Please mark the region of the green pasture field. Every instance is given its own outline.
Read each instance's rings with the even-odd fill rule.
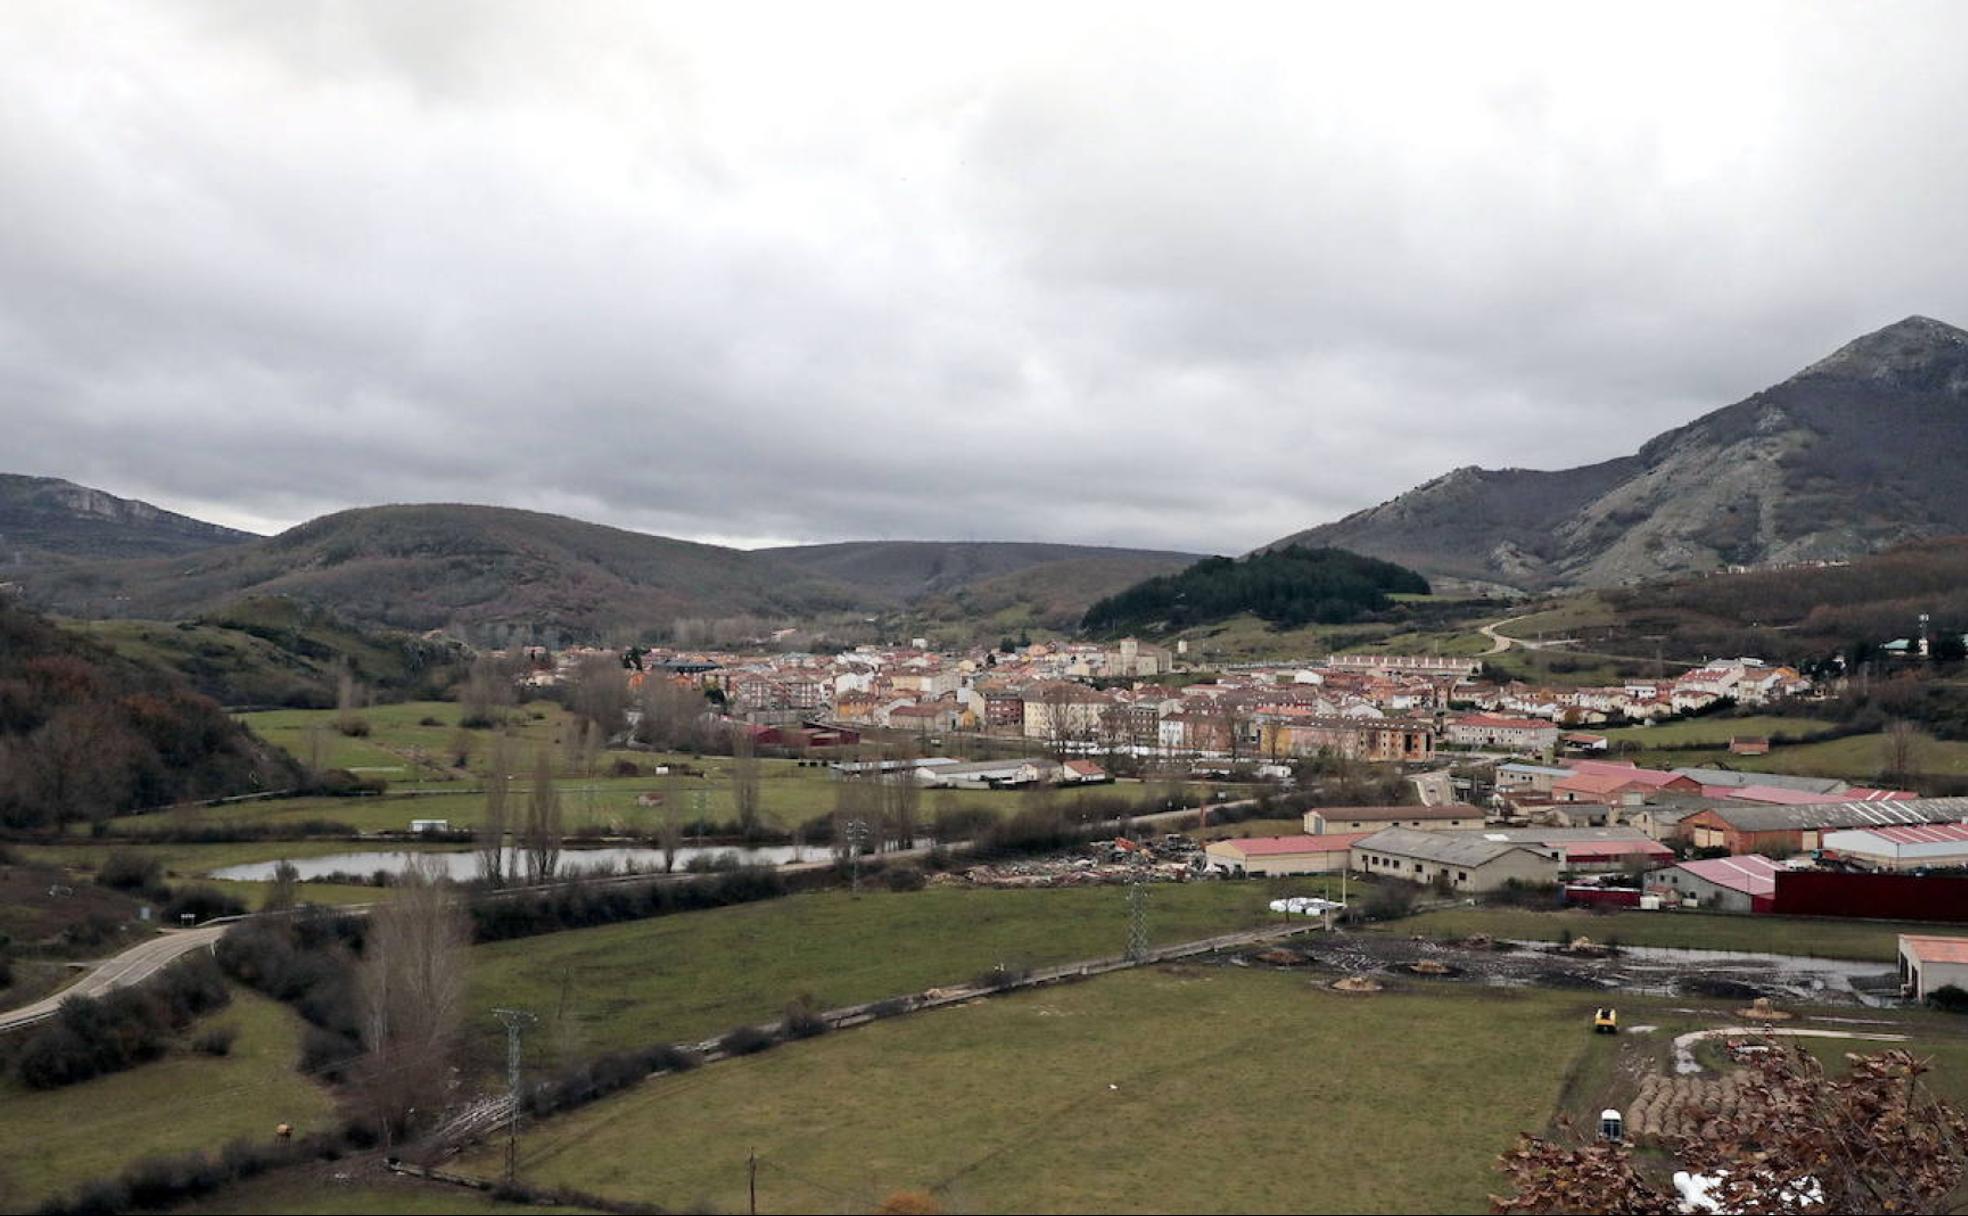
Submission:
[[[1881,779],[1882,772],[1888,765],[1886,737],[1881,733],[1868,733],[1811,743],[1776,745],[1764,756],[1733,756],[1725,750],[1645,751],[1622,756],[1641,763],[1684,767],[1703,767],[1720,763],[1739,770],[1836,777],[1863,783]],[[1939,740],[1922,732],[1914,748],[1910,766],[1914,772],[1952,777],[1968,775],[1968,741]]]
[[[522,1134],[520,1171],[528,1180],[679,1208],[744,1209],[747,1152],[758,1152],[760,1211],[869,1211],[895,1191],[929,1191],[946,1210],[981,1212],[1237,1211],[1480,1212],[1498,1181],[1491,1164],[1519,1130],[1541,1130],[1590,1034],[1582,1031],[1585,996],[1528,991],[1393,991],[1365,996],[1335,993],[1306,974],[1183,965],[1144,970],[897,1019],[647,1083]],[[498,1170],[500,1155],[488,1147],[462,1163],[482,1175]]]
[[[543,1065],[614,1049],[713,1037],[741,1023],[772,1020],[796,997],[826,1009],[970,980],[991,968],[1040,966],[1120,954],[1126,944],[1126,893],[1120,886],[1027,890],[976,890],[937,886],[916,893],[821,891],[758,903],[477,946],[472,950],[471,1009],[526,1008],[542,1017],[531,1049]],[[1320,894],[1330,885],[1323,879],[1155,884],[1147,894],[1149,931],[1156,944],[1191,940],[1277,922],[1267,903],[1283,894]],[[503,1035],[488,1013],[474,1018],[474,1036],[489,1062],[503,1047]]]
[[[180,1044],[163,1058],[128,1071],[53,1090],[33,1091],[10,1079],[0,1083],[0,1211],[27,1211],[46,1198],[97,1177],[112,1174],[146,1156],[201,1149],[214,1150],[235,1137],[272,1137],[275,1126],[286,1121],[303,1133],[328,1127],[334,1106],[327,1091],[296,1073],[301,1022],[289,1009],[256,994],[235,987],[231,1006],[199,1020],[183,1039],[211,1026],[232,1025],[240,1032],[227,1057],[210,1057]]]
[[[1757,715],[1742,717],[1702,717],[1668,722],[1648,727],[1634,726],[1615,728],[1603,732],[1613,745],[1631,745],[1644,749],[1692,744],[1718,744],[1726,746],[1732,737],[1765,737],[1779,745],[1784,738],[1794,738],[1829,729],[1836,724],[1825,720],[1771,715]]]

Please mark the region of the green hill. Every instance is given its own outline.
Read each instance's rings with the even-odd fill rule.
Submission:
[[[475,642],[499,644],[515,634],[552,641],[597,639],[639,632],[687,617],[750,615],[774,619],[862,608],[869,598],[859,591],[743,551],[656,536],[535,512],[486,506],[434,504],[361,508],[324,516],[269,538],[169,560],[86,563],[40,572],[23,580],[31,598],[67,615],[177,620],[217,614],[242,598],[283,597],[330,609],[348,620],[419,632],[444,629]]]
[[[245,600],[208,615],[187,621],[113,620],[74,623],[69,626],[125,656],[176,670],[198,691],[228,706],[331,707],[335,702],[337,681],[343,665],[373,694],[388,699],[427,699],[441,695],[460,677],[466,665],[466,650],[457,641],[352,625],[326,609],[289,598],[265,597]]]
[[[1176,574],[1156,576],[1091,605],[1082,622],[1089,633],[1105,635],[1131,631],[1172,632],[1249,613],[1281,629],[1308,624],[1343,625],[1392,608],[1395,594],[1427,595],[1431,587],[1421,576],[1398,565],[1338,549],[1289,546],[1236,559],[1211,556]]]

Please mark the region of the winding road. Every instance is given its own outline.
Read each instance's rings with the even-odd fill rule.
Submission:
[[[0,1032],[9,1031],[53,1017],[63,1002],[71,997],[97,997],[114,989],[142,982],[175,960],[197,949],[210,948],[230,926],[230,922],[216,922],[195,928],[166,931],[95,965],[80,980],[41,1000],[0,1014]]]

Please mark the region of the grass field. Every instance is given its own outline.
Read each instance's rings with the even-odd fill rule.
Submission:
[[[856,1003],[971,979],[996,965],[1035,966],[1119,954],[1126,942],[1126,896],[1120,887],[1049,890],[978,890],[934,888],[912,893],[811,893],[760,903],[480,946],[473,949],[470,1008],[515,1007],[536,1011],[542,1022],[529,1050],[544,1065],[609,1049],[711,1037],[741,1022],[771,1020],[795,997],[809,996],[820,1008]],[[1318,894],[1325,879],[1155,885],[1148,893],[1149,929],[1156,943],[1190,940],[1277,921],[1266,905],[1281,893]],[[503,1046],[503,1035],[488,1015],[474,1021],[474,1041],[487,1052]]]
[[[744,1209],[746,1151],[758,1150],[761,1211],[867,1211],[895,1190],[928,1190],[951,1211],[1222,1211],[1477,1212],[1496,1183],[1491,1161],[1519,1130],[1543,1127],[1568,1069],[1591,1037],[1580,1032],[1579,995],[1528,992],[1336,994],[1298,974],[1190,966],[1142,971],[900,1019],[648,1083],[524,1135],[521,1171],[531,1180],[668,1205]],[[497,1168],[489,1151],[464,1163],[482,1173]]]
[[[1884,921],[1864,922],[1682,912],[1539,910],[1508,908],[1456,908],[1425,913],[1379,926],[1383,931],[1420,934],[1433,938],[1458,938],[1478,933],[1511,939],[1555,941],[1566,931],[1604,943],[1613,939],[1624,945],[1744,951],[1892,962],[1897,956],[1897,934],[1904,932],[1931,932],[1935,926]]]
[[[1648,727],[1633,726],[1612,729],[1604,732],[1613,744],[1632,744],[1641,748],[1652,748],[1693,744],[1716,744],[1725,746],[1735,736],[1768,737],[1774,742],[1806,735],[1832,728],[1834,723],[1818,719],[1764,715],[1741,717],[1706,717],[1675,721]]]
[[[485,801],[476,786],[460,785],[439,795],[398,792],[367,798],[298,798],[187,809],[115,819],[115,829],[134,835],[171,828],[226,824],[295,823],[328,819],[362,832],[407,832],[412,819],[437,818],[467,829],[480,821]],[[727,759],[709,758],[699,762],[705,777],[577,778],[556,780],[567,830],[593,828],[648,833],[663,825],[665,806],[639,806],[638,795],[653,792],[675,807],[686,824],[703,816],[722,824],[736,820]],[[761,801],[764,818],[786,831],[835,811],[838,787],[823,769],[799,768],[792,761],[761,761]],[[924,822],[945,806],[982,809],[1002,816],[1016,813],[1024,804],[1018,792],[997,790],[925,790],[919,807]],[[1059,792],[1058,801],[1067,808],[1084,799],[1138,799],[1147,791],[1142,785],[1130,783]],[[513,783],[522,801],[531,780]],[[1184,788],[1193,800],[1200,786]]]
[[[200,1021],[194,1029],[230,1024],[240,1031],[228,1057],[214,1058],[178,1048],[165,1058],[125,1072],[54,1090],[31,1092],[12,1080],[0,1085],[0,1210],[23,1212],[51,1194],[120,1169],[147,1155],[216,1148],[234,1137],[271,1137],[276,1124],[285,1121],[305,1132],[324,1126],[333,1106],[326,1092],[297,1075],[299,1020],[284,1006],[237,988],[231,1006]]]
[[[1869,733],[1810,743],[1776,746],[1765,756],[1732,756],[1724,749],[1711,750],[1646,751],[1622,755],[1643,764],[1698,768],[1720,762],[1739,770],[1836,777],[1859,782],[1875,781],[1887,765],[1885,735]],[[1923,733],[1915,747],[1911,766],[1915,772],[1948,777],[1968,776],[1968,741],[1939,740]],[[1651,732],[1641,732],[1641,743]]]
[[[115,830],[132,833],[202,825],[331,820],[362,832],[405,831],[413,819],[438,818],[467,829],[480,821],[485,806],[481,788],[490,731],[470,731],[471,751],[465,768],[454,767],[449,751],[458,732],[459,706],[442,702],[415,702],[361,710],[372,731],[366,738],[349,738],[333,729],[334,711],[282,710],[239,715],[257,734],[305,759],[313,737],[320,741],[326,765],[362,770],[389,783],[390,793],[378,798],[296,798],[213,807],[195,806],[160,814],[124,816],[112,821]],[[516,741],[515,786],[523,792],[531,784],[535,754],[544,750],[554,770],[567,828],[651,833],[662,825],[672,808],[686,822],[704,818],[726,824],[736,819],[730,757],[610,751],[603,754],[595,769],[602,774],[618,759],[639,765],[648,775],[617,778],[570,772],[560,739],[571,718],[558,704],[539,702],[511,712]],[[765,820],[785,831],[834,812],[838,791],[827,770],[784,759],[760,758],[761,802]],[[945,806],[1011,814],[1023,804],[1017,794],[1006,790],[925,791],[920,808],[925,821]],[[1146,791],[1138,784],[1121,784],[1060,793],[1067,806],[1084,799],[1139,798]],[[644,794],[660,795],[663,806],[642,806],[637,799]],[[673,768],[667,777],[648,772],[661,764]],[[961,754],[964,739],[952,737],[953,754]],[[1202,787],[1188,786],[1183,792],[1200,799]],[[677,770],[687,766],[698,775],[686,776]]]

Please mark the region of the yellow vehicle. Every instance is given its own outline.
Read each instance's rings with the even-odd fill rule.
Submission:
[[[1616,1009],[1608,1007],[1596,1008],[1593,1023],[1595,1033],[1610,1034],[1616,1034],[1618,1030]]]

